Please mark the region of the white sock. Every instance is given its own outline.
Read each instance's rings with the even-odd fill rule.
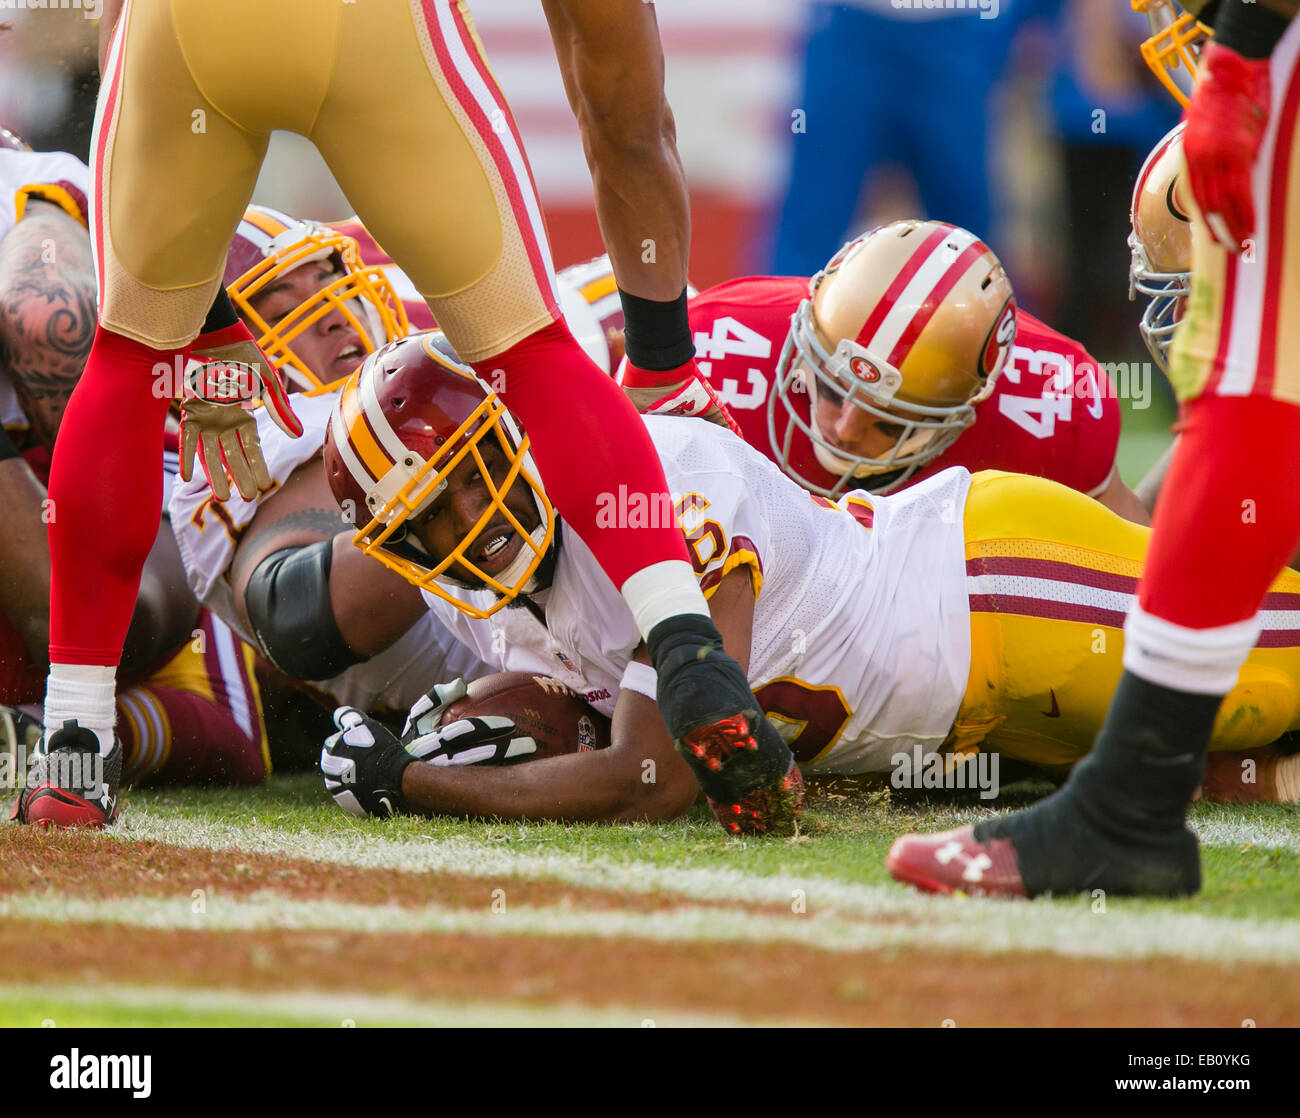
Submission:
[[[1262,622],[1259,615],[1226,625],[1207,629],[1191,629],[1147,613],[1134,601],[1125,624],[1124,668],[1149,682],[1168,688],[1196,694],[1227,695],[1236,684],[1240,669],[1259,637]]]
[[[81,727],[93,731],[99,740],[101,756],[111,752],[114,740],[116,667],[58,664],[52,662],[47,684],[44,711],[44,723],[47,743],[50,735],[60,729],[66,720],[75,719]]]
[[[690,564],[683,560],[659,562],[642,569],[627,579],[620,590],[633,615],[638,629],[645,640],[656,625],[669,618],[686,614],[709,616],[708,606]]]

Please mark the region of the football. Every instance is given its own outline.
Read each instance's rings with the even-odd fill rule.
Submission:
[[[537,752],[507,763],[518,763],[564,754],[607,748],[610,743],[610,719],[595,710],[558,679],[522,672],[491,674],[469,684],[467,696],[450,706],[443,716],[443,724],[470,716],[495,715],[511,718],[522,734],[530,735],[538,745]]]

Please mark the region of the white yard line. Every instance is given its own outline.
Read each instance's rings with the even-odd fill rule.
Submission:
[[[752,916],[679,909],[657,914],[514,908],[508,904],[508,918],[491,917],[486,896],[483,914],[461,910],[358,909],[356,917],[383,910],[384,927],[394,928],[393,920],[433,921],[429,927],[555,934],[626,935],[663,938],[752,939],[746,928],[762,928],[762,935],[843,951],[895,945],[989,952],[1039,950],[1083,957],[1173,956],[1192,959],[1300,962],[1300,920],[1259,920],[1134,909],[1114,900],[1099,914],[1089,896],[1055,904],[926,898],[900,887],[859,885],[815,877],[755,875],[732,869],[685,869],[630,862],[602,862],[568,854],[526,854],[463,838],[398,841],[372,836],[320,835],[267,825],[196,822],[136,809],[117,835],[193,847],[238,849],[345,865],[476,876],[551,880],[615,892],[671,894],[680,899],[803,905],[804,915]],[[169,911],[190,926],[188,891]],[[279,926],[292,926],[290,901],[276,898],[286,917]],[[255,915],[252,909],[243,918],[274,921],[274,912]],[[104,902],[94,902],[96,913],[105,914]]]
[[[1292,826],[1274,822],[1229,820],[1200,820],[1191,825],[1203,844],[1231,846],[1237,847],[1250,845],[1272,849],[1285,849],[1300,855],[1300,815]]]
[[[285,1024],[331,1024],[360,1027],[376,1024],[463,1028],[480,1027],[740,1027],[754,1022],[725,1016],[650,1008],[645,1010],[594,1008],[573,1005],[535,1006],[512,1002],[454,1004],[347,992],[329,993],[288,990],[249,991],[222,989],[152,986],[98,985],[91,989],[70,985],[0,986],[0,1021],[7,1025],[40,1025],[43,1020],[26,1020],[5,1004],[14,1001],[25,1006],[45,1000],[51,1004],[191,1014],[239,1014],[285,1020]]]

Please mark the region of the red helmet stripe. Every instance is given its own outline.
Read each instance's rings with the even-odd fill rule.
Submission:
[[[913,345],[945,298],[965,272],[990,250],[981,242],[975,239],[955,260],[944,273],[907,324],[887,359],[888,363],[896,367],[901,365]]]
[[[867,345],[909,283],[939,245],[948,237],[953,227],[948,225],[941,225],[920,242],[911,256],[892,282],[866,320],[856,339],[859,344]]]

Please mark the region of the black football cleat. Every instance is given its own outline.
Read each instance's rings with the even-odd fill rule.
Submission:
[[[122,746],[117,739],[108,755],[100,755],[98,736],[70,719],[49,737],[48,743],[34,754],[24,789],[14,803],[10,818],[19,822],[54,828],[101,827],[117,819],[122,765]]]
[[[739,664],[723,650],[720,636],[710,620],[697,614],[670,619],[655,627],[647,643],[658,675],[657,702],[664,722],[725,830],[732,834],[785,834],[792,833],[803,802],[803,781],[790,749],[764,717]]]

